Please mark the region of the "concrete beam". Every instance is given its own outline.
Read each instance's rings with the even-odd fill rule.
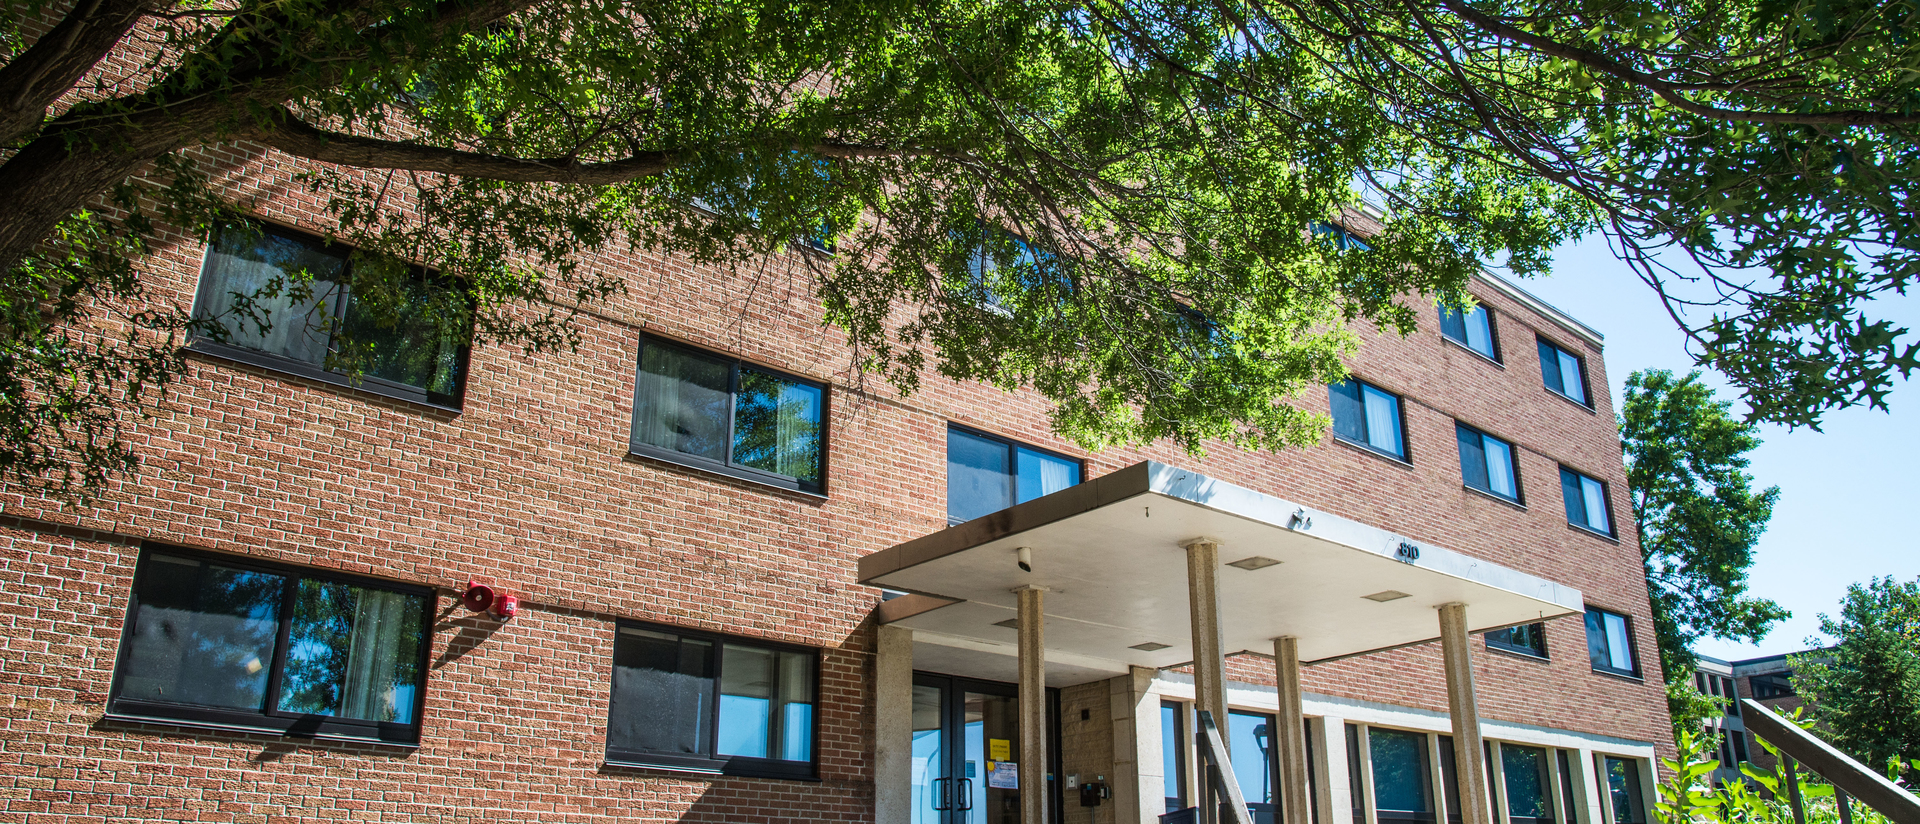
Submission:
[[[1278,701],[1277,728],[1273,733],[1279,759],[1281,808],[1286,824],[1312,824],[1309,791],[1309,771],[1311,767],[1307,758],[1300,662],[1297,637],[1284,636],[1274,639]]]
[[[1047,588],[1029,585],[1014,589],[1018,599],[1019,646],[1018,652],[1019,674],[1018,692],[1020,748],[1018,774],[1023,823],[1046,824],[1048,811],[1046,782],[1048,758],[1047,715],[1045,677],[1043,597]]]
[[[1466,625],[1466,604],[1456,603],[1441,604],[1438,608],[1444,665],[1455,754],[1456,776],[1464,824],[1492,824],[1487,770],[1483,752],[1483,742],[1473,682],[1470,636]]]
[[[1194,677],[1196,693],[1195,710],[1208,712],[1223,729],[1227,722],[1227,707],[1225,695],[1225,669],[1218,590],[1219,544],[1212,539],[1198,538],[1186,543],[1188,584]]]

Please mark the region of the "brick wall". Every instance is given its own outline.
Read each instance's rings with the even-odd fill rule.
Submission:
[[[945,432],[949,420],[1086,459],[1090,478],[1152,457],[1578,587],[1593,604],[1634,616],[1645,682],[1591,673],[1578,617],[1549,622],[1549,663],[1480,651],[1474,663],[1486,717],[1658,742],[1667,725],[1643,583],[1630,524],[1616,542],[1566,525],[1555,466],[1562,462],[1611,484],[1614,523],[1628,519],[1620,454],[1598,350],[1492,289],[1477,292],[1494,312],[1504,367],[1442,340],[1431,310],[1413,337],[1376,336],[1350,361],[1357,375],[1404,396],[1411,467],[1336,443],[1271,455],[1215,447],[1203,460],[1163,446],[1089,454],[1050,434],[1040,399],[931,377],[920,394],[903,398],[852,373],[843,337],[822,325],[796,259],[738,272],[635,251],[596,262],[628,274],[630,291],[581,321],[578,351],[533,356],[491,344],[473,351],[464,405],[456,415],[198,355],[160,415],[135,427],[146,464],[91,508],[70,509],[8,490],[0,506],[13,519],[0,530],[0,766],[9,820],[401,821],[866,821],[869,809],[871,611],[879,593],[852,583],[857,557],[945,526]],[[419,749],[400,749],[118,723],[102,720],[140,539],[441,587]],[[821,782],[706,777],[602,765],[615,620],[638,619],[822,648]],[[821,499],[627,455],[636,346],[644,330],[831,384],[826,496]],[[1446,706],[1437,649],[1431,645],[1307,668],[1307,690],[1431,708]],[[210,152],[233,189],[274,220],[317,229],[325,220],[286,159],[235,145]],[[1451,422],[1455,417],[1515,443],[1525,508],[1462,489]],[[1542,388],[1533,339],[1537,332],[1586,357],[1597,408],[1585,409]],[[155,294],[191,302],[204,246],[177,236],[157,252]],[[451,586],[472,576],[520,595],[521,616],[504,625],[452,608]],[[1271,682],[1270,665],[1245,655],[1233,662],[1233,678]],[[1324,409],[1324,389],[1299,400]]]

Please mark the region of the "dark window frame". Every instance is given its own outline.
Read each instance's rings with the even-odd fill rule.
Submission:
[[[317,382],[456,413],[462,411],[470,372],[471,344],[462,344],[457,349],[458,383],[455,393],[445,394],[367,374],[356,377],[326,368],[324,363],[317,364],[196,335],[186,343],[186,351],[265,369]],[[351,272],[353,247],[333,242],[296,228],[254,219],[262,233],[309,244],[322,252],[343,258]],[[208,263],[215,246],[215,239],[209,238],[204,245],[202,262],[195,287],[193,310],[196,319],[203,302],[209,299]],[[351,299],[351,283],[342,283],[342,295],[331,315],[337,324],[343,320]],[[409,265],[409,272],[424,281],[454,282],[415,265]]]
[[[947,428],[950,431],[956,430],[975,437],[998,442],[1008,447],[1010,475],[1016,485],[1013,489],[1014,497],[1018,498],[1018,483],[1017,449],[1025,449],[1074,464],[1078,469],[1079,480],[1074,486],[1087,482],[1085,459],[1075,457],[1029,443],[1020,441],[955,422],[949,421]],[[955,520],[949,513],[947,517],[948,525],[953,526],[967,522]],[[1020,503],[1016,500],[1009,508]]]
[[[1749,690],[1755,700],[1766,700],[1791,697],[1795,697],[1799,694],[1792,684],[1792,673],[1790,669],[1777,672],[1755,674],[1748,677]]]
[[[1541,660],[1550,660],[1545,635],[1545,622],[1535,622],[1486,632],[1483,637],[1488,648]],[[1511,630],[1532,628],[1538,641],[1538,646],[1529,646],[1512,642],[1509,634]]]
[[[1631,615],[1599,607],[1588,605],[1583,616],[1584,629],[1587,633],[1591,667],[1594,672],[1638,679],[1642,678],[1639,650],[1635,633],[1634,619]],[[1594,641],[1592,618],[1596,614],[1601,616],[1601,639],[1606,640],[1604,615],[1612,615],[1623,619],[1625,626],[1625,635],[1628,647],[1627,656],[1633,667],[1629,670],[1624,670],[1592,660],[1591,653]]]
[[[136,563],[135,582],[153,554],[184,556],[227,567],[287,577],[280,611],[278,635],[262,704],[265,710],[254,712],[124,698],[120,696],[138,619],[139,600],[137,584],[130,586],[126,614],[111,680],[106,717],[115,720],[169,724],[280,735],[291,738],[343,739],[411,747],[418,746],[428,703],[428,689],[438,595],[433,587],[406,584],[358,575],[148,541],[141,544]],[[292,619],[295,584],[305,578],[419,596],[423,599],[422,627],[413,722],[407,723],[373,721],[273,710],[281,696]]]
[[[1558,353],[1564,354],[1574,359],[1581,381],[1582,397],[1577,397],[1545,384],[1545,363],[1542,361],[1543,386],[1550,392],[1562,398],[1573,402],[1590,411],[1593,409],[1591,382],[1587,367],[1587,358],[1547,338],[1536,333],[1537,346],[1541,348],[1549,348]],[[1554,366],[1558,371],[1558,362]]]
[[[1360,388],[1361,418],[1362,429],[1366,429],[1365,402],[1365,389],[1370,388],[1394,398],[1399,426],[1400,454],[1384,451],[1366,442],[1356,441],[1338,434],[1337,421],[1331,436],[1338,442],[1359,448],[1403,464],[1412,465],[1412,458],[1407,428],[1405,396],[1372,383],[1350,376],[1344,382],[1351,382]],[[1334,384],[1329,384],[1331,416],[1332,403],[1331,395]]]
[[[604,750],[605,763],[615,766],[762,778],[819,781],[823,654],[820,648],[777,641],[745,637],[631,619],[619,619],[614,622],[614,638],[617,645],[620,630],[626,628],[665,634],[707,642],[713,645],[712,701],[708,703],[707,750],[714,751],[719,731],[719,700],[723,687],[724,651],[727,644],[779,652],[792,652],[812,656],[812,716],[810,727],[809,760],[805,762],[745,756],[680,756],[615,748],[609,741]],[[613,683],[610,675],[607,687],[609,698],[607,727],[611,727],[614,708],[611,698]]]
[[[1565,476],[1570,473],[1577,479],[1592,480],[1600,486],[1603,503],[1606,507],[1606,515],[1608,527],[1606,531],[1595,529],[1588,524],[1574,521],[1569,513],[1568,522],[1569,526],[1587,533],[1613,539],[1617,538],[1615,513],[1612,509],[1611,485],[1605,480],[1591,476],[1560,463],[1559,468],[1562,475],[1563,504],[1570,508],[1573,502],[1564,500],[1565,492]],[[1585,508],[1584,489],[1580,504],[1584,514]]]
[[[1491,353],[1481,351],[1473,347],[1466,338],[1471,337],[1464,334],[1458,339],[1447,331],[1446,315],[1449,310],[1461,315],[1463,326],[1468,313],[1458,308],[1440,304],[1439,309],[1442,338],[1485,360],[1504,368],[1504,358],[1498,335],[1498,325],[1493,312],[1485,302],[1476,300],[1473,310],[1484,312],[1487,319],[1489,346]]]
[[[1471,484],[1463,468],[1462,484],[1464,488],[1483,494],[1498,500],[1524,507],[1526,502],[1517,449],[1512,441],[1491,434],[1479,428],[1465,423],[1456,419],[1456,448],[1458,448],[1459,431],[1464,430],[1473,434],[1482,439],[1481,448],[1483,471],[1487,470],[1485,458],[1485,439],[1489,438],[1504,444],[1507,448],[1514,489],[1514,495],[1508,496],[1493,490],[1491,482],[1491,472],[1487,472],[1489,479],[1488,488],[1484,489]]]
[[[828,495],[832,390],[827,383],[764,366],[722,353],[663,337],[643,334],[634,361],[636,379],[632,399],[632,416],[629,429],[628,454],[762,484],[821,498]],[[657,345],[728,363],[727,459],[723,461],[641,442],[639,438],[641,405],[639,399],[642,359],[649,345]],[[819,456],[819,479],[817,483],[735,463],[734,456],[740,375],[743,369],[750,369],[778,379],[810,386],[820,391]]]

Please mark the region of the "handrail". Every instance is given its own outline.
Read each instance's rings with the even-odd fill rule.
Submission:
[[[1195,737],[1199,756],[1205,766],[1204,779],[1205,784],[1199,806],[1204,821],[1213,822],[1223,808],[1226,814],[1224,824],[1253,824],[1245,799],[1231,765],[1228,752],[1210,712],[1200,709]]]
[[[1746,710],[1744,719],[1747,730],[1771,743],[1790,759],[1805,765],[1830,782],[1839,790],[1866,804],[1897,824],[1920,824],[1920,799],[1874,770],[1867,767],[1752,699],[1743,699],[1739,702]]]

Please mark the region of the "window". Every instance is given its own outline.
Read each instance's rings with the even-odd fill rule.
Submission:
[[[1497,630],[1485,633],[1486,643],[1489,647],[1542,658],[1548,657],[1544,631],[1545,625],[1539,622]]]
[[[349,293],[355,267],[363,265],[349,249],[277,227],[255,229],[234,228],[216,235],[208,248],[195,305],[195,318],[216,323],[220,333],[193,341],[194,349],[306,377],[420,403],[457,409],[464,388],[467,358],[463,337],[439,331],[438,314],[457,311],[466,322],[466,301],[447,285],[416,269],[400,293],[363,298]]]
[[[1229,752],[1239,754],[1231,759],[1236,778],[1255,824],[1275,824],[1277,810],[1277,743],[1271,733],[1277,726],[1272,715],[1231,711],[1228,715],[1227,743]]]
[[[1374,727],[1367,729],[1371,762],[1376,816],[1380,821],[1430,821],[1434,820],[1428,756],[1429,741],[1425,734]]]
[[[1760,700],[1789,697],[1798,695],[1791,682],[1792,671],[1782,671],[1781,672],[1752,675],[1749,680],[1749,685],[1753,698]]]
[[[948,517],[950,525],[962,523],[1079,484],[1083,467],[1080,462],[1009,441],[950,426],[948,438]]]
[[[823,490],[824,467],[823,430],[825,390],[822,385],[657,340],[643,339],[639,356],[630,451],[634,453],[815,494]]]
[[[1612,824],[1647,824],[1641,787],[1639,766],[1636,760],[1601,756],[1612,814]]]
[[[1340,439],[1402,460],[1406,457],[1399,397],[1355,380],[1346,380],[1330,385],[1329,390],[1334,435]]]
[[[816,653],[799,649],[737,642],[715,636],[647,626],[621,625],[617,631],[606,757],[613,762],[767,777],[809,778],[815,775],[814,716],[816,685]]]
[[[353,737],[408,744],[417,742],[433,597],[429,591],[152,545],[141,552],[109,708],[113,715],[255,729],[301,736]]]
[[[1505,782],[1506,798],[1509,817],[1517,824],[1531,824],[1535,822],[1551,822],[1555,818],[1551,764],[1545,749],[1503,743],[1500,748],[1500,759]]]
[[[1638,673],[1631,635],[1631,622],[1627,616],[1596,608],[1588,608],[1585,619],[1591,665],[1595,671],[1637,677]]]
[[[1537,341],[1544,384],[1547,388],[1560,395],[1585,406],[1592,405],[1586,390],[1581,359],[1576,355],[1540,337]]]
[[[1605,483],[1561,466],[1560,472],[1563,494],[1568,522],[1573,525],[1605,535],[1612,535],[1609,513],[1609,504]]]
[[[1511,445],[1497,438],[1482,433],[1463,424],[1455,423],[1464,485],[1515,502],[1520,501]]]
[[[1310,224],[1310,229],[1313,236],[1327,238],[1336,249],[1343,251],[1353,250],[1362,251],[1370,251],[1372,247],[1343,226],[1323,221],[1315,221]]]
[[[1727,734],[1732,746],[1732,752],[1735,763],[1749,761],[1749,753],[1744,732],[1739,730],[1730,730]]]
[[[1185,784],[1185,755],[1187,742],[1184,733],[1184,706],[1180,703],[1163,701],[1161,705],[1161,728],[1163,748],[1163,777],[1166,812],[1172,813],[1187,808]]]
[[[969,251],[965,264],[967,294],[979,305],[996,314],[1009,316],[1014,312],[1009,300],[1018,305],[1031,304],[1038,306],[1058,305],[1072,293],[1074,285],[1061,258],[1051,252],[1035,247],[1025,239],[996,229],[986,229],[984,240]]]
[[[1557,750],[1557,758],[1563,807],[1562,810],[1565,815],[1564,821],[1571,824],[1580,820],[1578,810],[1580,806],[1585,806],[1576,797],[1574,777],[1572,773],[1574,761],[1566,749]],[[1583,774],[1582,784],[1589,780]]]
[[[1442,334],[1446,337],[1496,362],[1500,360],[1493,334],[1490,312],[1484,306],[1478,305],[1467,311],[1443,305],[1439,308]]]

